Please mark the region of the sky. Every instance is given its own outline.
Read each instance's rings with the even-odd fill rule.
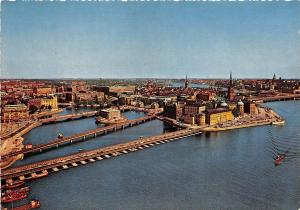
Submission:
[[[1,2],[1,35],[2,41],[1,64],[1,78],[184,78],[186,74],[193,78],[228,78],[230,70],[235,78],[272,78],[274,73],[283,78],[300,78],[300,1],[286,2],[126,2]]]

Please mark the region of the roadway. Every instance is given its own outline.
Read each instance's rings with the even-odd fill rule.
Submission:
[[[88,151],[85,151],[62,157],[34,163],[9,169],[3,170],[0,176],[2,180],[13,179],[17,179],[21,177],[31,177],[32,174],[36,173],[40,173],[45,170],[49,173],[60,171],[59,167],[62,167],[63,169],[67,169],[71,167],[74,167],[99,160],[132,152],[148,148],[157,145],[170,142],[170,141],[194,135],[201,133],[199,129],[186,129],[154,136],[146,137],[136,140],[125,143],[110,146],[96,149]]]

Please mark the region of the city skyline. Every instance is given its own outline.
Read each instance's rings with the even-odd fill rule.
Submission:
[[[72,79],[105,78],[167,78],[182,79],[187,74],[189,78],[201,78],[205,79],[222,78],[227,78],[231,70],[234,78],[271,78],[275,72],[278,77],[287,78],[300,78],[300,63],[299,59],[300,49],[300,25],[297,21],[300,17],[300,6],[295,2],[223,3],[164,3],[160,2],[152,3],[89,3],[77,2],[73,3],[49,2],[2,2],[2,65],[1,78],[21,78],[53,79],[68,78]]]

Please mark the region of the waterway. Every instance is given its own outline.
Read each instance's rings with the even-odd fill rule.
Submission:
[[[141,209],[233,209],[275,209],[294,210],[300,208],[300,159],[295,158],[284,162],[276,168],[273,163],[273,156],[268,150],[272,149],[271,138],[275,138],[281,145],[292,144],[295,152],[300,152],[300,129],[299,125],[300,113],[300,101],[285,101],[266,104],[286,119],[286,126],[265,126],[212,133],[206,133],[135,152],[52,174],[45,178],[27,183],[32,187],[28,201],[32,198],[39,199],[41,203],[41,209],[126,209],[130,210]],[[162,122],[156,120],[88,141],[27,158],[17,164],[22,164],[55,157],[59,155],[72,153],[80,148],[89,149],[127,141],[143,136],[158,134],[164,132],[164,127]],[[96,127],[92,118],[78,121],[74,121],[40,127],[33,130],[25,136],[26,140],[35,143],[41,143],[57,136],[56,125],[67,135]],[[137,117],[132,111],[128,116]]]

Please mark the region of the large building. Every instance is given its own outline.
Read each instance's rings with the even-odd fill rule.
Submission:
[[[29,108],[33,106],[39,109],[43,108],[54,109],[58,109],[58,104],[57,97],[55,96],[46,96],[48,97],[34,98],[29,100],[27,105],[28,107]]]
[[[164,116],[167,117],[177,120],[177,121],[182,117],[183,109],[179,104],[175,103],[171,104],[168,104],[164,106]]]
[[[33,93],[36,95],[48,95],[53,94],[53,90],[52,87],[37,87],[33,89]]]
[[[218,109],[207,110],[206,115],[206,124],[213,125],[215,124],[222,123],[233,120],[234,118],[234,117],[231,111],[227,109],[221,108],[216,108]]]
[[[244,113],[247,113],[251,115],[259,113],[258,112],[257,107],[255,103],[251,101],[246,101],[244,104]]]
[[[23,122],[29,120],[29,113],[28,109],[25,104],[18,104],[16,105],[6,105],[1,111],[1,122],[4,123],[8,123]]]
[[[117,119],[121,118],[120,110],[116,109],[104,109],[100,111],[100,116],[108,120]]]

